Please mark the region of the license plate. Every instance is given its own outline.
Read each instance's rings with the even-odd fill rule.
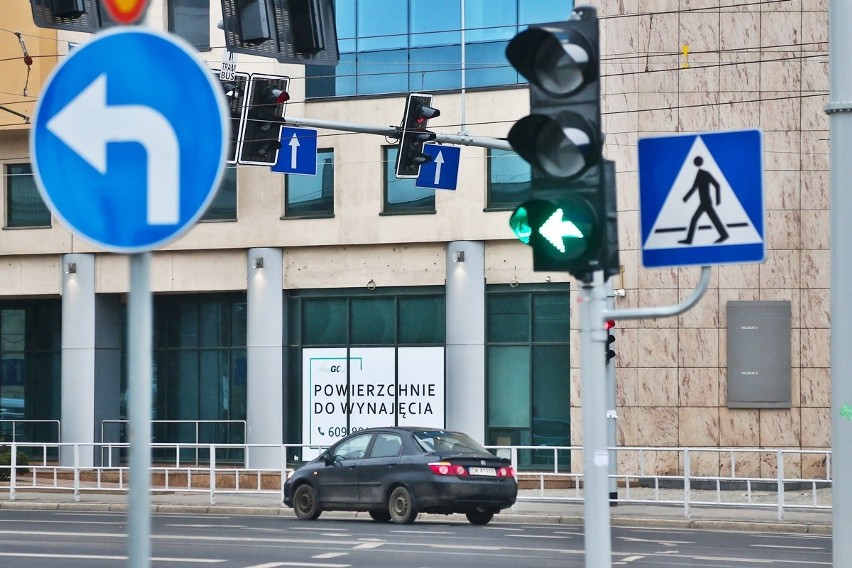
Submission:
[[[490,476],[496,476],[496,471],[494,468],[482,467],[469,467],[468,470],[471,475]]]

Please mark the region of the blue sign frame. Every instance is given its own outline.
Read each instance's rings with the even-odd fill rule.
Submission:
[[[230,115],[219,83],[189,44],[176,36],[144,28],[118,27],[96,34],[91,41],[72,51],[68,58],[51,72],[35,109],[30,146],[36,185],[50,210],[77,235],[102,249],[126,253],[150,250],[177,238],[194,224],[215,196],[223,175],[229,143]],[[177,156],[170,158],[170,149],[177,149]],[[168,181],[166,189],[159,187],[162,180]],[[159,191],[156,200],[148,195]]]
[[[287,127],[282,127],[280,131],[281,148],[279,149],[276,163],[271,167],[271,171],[288,174],[307,175],[316,175],[317,169],[318,146],[317,141],[318,132],[314,129]]]
[[[763,262],[766,254],[763,173],[763,154],[762,133],[758,130],[742,130],[641,138],[638,144],[641,242],[643,265],[647,267],[665,267]]]

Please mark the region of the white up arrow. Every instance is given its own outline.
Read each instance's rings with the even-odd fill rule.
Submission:
[[[179,173],[180,156],[178,139],[171,124],[163,115],[149,107],[140,105],[108,105],[106,100],[107,76],[103,73],[92,82],[47,123],[48,129],[101,174],[107,173],[107,145],[111,142],[137,142],[145,149],[147,157],[147,222],[152,225],[165,225],[179,223],[180,178]]]
[[[300,143],[296,134],[294,133],[291,138],[290,142],[288,144],[291,148],[291,169],[296,171],[297,165],[297,160],[298,150]]]
[[[435,159],[436,169],[435,167],[434,184],[439,186],[440,180],[441,172],[444,161],[441,150],[440,149]]]

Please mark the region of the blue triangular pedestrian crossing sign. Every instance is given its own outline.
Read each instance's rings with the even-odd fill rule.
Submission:
[[[647,267],[662,267],[757,262],[765,260],[762,136],[759,130],[695,134],[639,139],[639,183],[643,265]]]

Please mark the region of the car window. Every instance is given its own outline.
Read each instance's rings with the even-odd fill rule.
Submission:
[[[480,455],[490,453],[484,447],[468,436],[462,433],[437,430],[425,431],[415,432],[415,436],[421,446],[427,451],[431,452]]]
[[[377,435],[369,457],[373,458],[392,457],[398,456],[403,442],[399,435],[387,433],[381,433]]]
[[[363,434],[354,437],[341,443],[333,449],[331,456],[333,460],[337,460],[360,459],[364,457],[366,449],[369,444],[372,434]]]

